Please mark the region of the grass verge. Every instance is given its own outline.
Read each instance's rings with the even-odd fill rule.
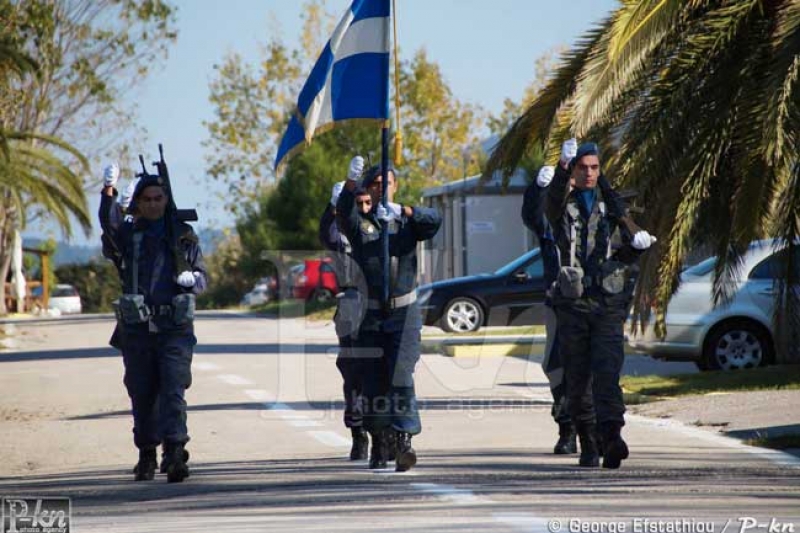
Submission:
[[[783,435],[772,437],[759,437],[743,441],[748,445],[779,450],[794,449],[800,449],[800,434],[796,434],[794,435]]]
[[[310,302],[296,299],[289,299],[270,302],[262,305],[251,307],[250,310],[262,315],[279,316],[282,318],[294,318],[305,317],[311,320],[332,320],[336,308],[336,304],[335,300],[327,303]]]
[[[769,390],[800,390],[800,365],[782,365],[735,371],[702,372],[695,374],[683,374],[671,376],[626,376],[622,378],[621,385],[625,394],[626,403],[631,404],[644,403],[670,397],[723,392]]]

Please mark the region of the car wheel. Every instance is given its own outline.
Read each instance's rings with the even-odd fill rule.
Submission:
[[[475,332],[483,325],[484,317],[484,313],[480,304],[473,300],[468,298],[457,298],[448,303],[443,314],[442,321],[442,329],[449,332],[462,333]]]
[[[311,300],[312,300],[318,303],[327,303],[333,300],[335,296],[331,291],[327,289],[321,288],[314,291],[311,296]]]
[[[708,337],[704,346],[703,359],[705,370],[736,370],[750,368],[754,368],[768,364],[772,359],[772,348],[769,335],[762,327],[753,322],[745,320],[735,320],[716,327]]]

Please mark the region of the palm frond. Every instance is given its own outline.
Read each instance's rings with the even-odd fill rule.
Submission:
[[[574,51],[565,54],[561,64],[553,77],[525,112],[514,123],[509,130],[495,146],[485,168],[481,180],[486,181],[497,171],[502,171],[505,178],[509,177],[515,170],[528,148],[534,144],[543,147],[550,134],[550,129],[557,112],[574,92],[579,74],[585,63],[590,51],[608,28],[611,19],[609,18],[582,38]]]

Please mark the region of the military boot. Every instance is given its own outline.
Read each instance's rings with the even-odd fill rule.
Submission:
[[[580,441],[580,449],[579,466],[584,467],[598,467],[600,464],[596,436],[596,429],[595,425],[578,427],[578,437]]]
[[[190,475],[189,470],[184,458],[186,457],[185,453],[184,443],[165,443],[167,467],[166,470],[168,482],[172,483],[177,482],[181,482]]]
[[[144,448],[139,450],[139,460],[133,471],[135,475],[135,481],[148,481],[154,479],[155,471],[157,466],[156,461],[157,454],[155,448]]]
[[[166,451],[166,444],[162,445],[161,463],[160,461],[159,472],[162,473],[167,473],[168,465],[169,463]],[[188,450],[184,449],[183,452],[184,463],[188,463],[190,455]]]
[[[417,463],[417,456],[415,451],[411,445],[411,439],[412,437],[410,433],[399,431],[395,433],[396,437],[396,472],[404,472],[412,468]]]
[[[369,446],[369,439],[367,431],[360,427],[351,427],[352,445],[350,453],[350,460],[364,460],[368,458]]]
[[[604,444],[604,449],[603,468],[616,469],[620,467],[622,460],[627,459],[629,455],[629,451],[627,445],[620,435],[621,428],[621,424],[617,423],[607,423],[602,425],[602,436]]]
[[[385,442],[385,455],[387,462],[394,461],[396,458],[398,445],[396,432],[390,427],[386,429],[384,434]]]
[[[380,429],[370,433],[372,443],[369,464],[369,469],[379,469],[386,468],[387,464],[386,456],[385,431]]]
[[[572,454],[577,453],[576,433],[574,427],[571,423],[559,423],[559,438],[554,448],[554,454],[562,455],[563,454]]]

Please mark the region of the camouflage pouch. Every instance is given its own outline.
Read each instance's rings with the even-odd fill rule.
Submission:
[[[180,326],[188,324],[192,322],[194,318],[196,305],[196,296],[191,293],[184,293],[173,297],[172,302],[173,313],[172,318],[175,324]]]
[[[583,282],[584,272],[582,268],[578,267],[565,266],[560,269],[557,282],[559,291],[562,297],[569,299],[578,299],[582,297],[584,291]]]
[[[628,278],[628,269],[626,265],[617,261],[605,261],[600,267],[600,286],[603,293],[610,296],[618,295],[625,290]]]
[[[132,325],[144,323],[148,321],[150,314],[148,309],[144,302],[144,296],[140,294],[124,294],[119,298],[117,307],[114,311],[124,324]]]

